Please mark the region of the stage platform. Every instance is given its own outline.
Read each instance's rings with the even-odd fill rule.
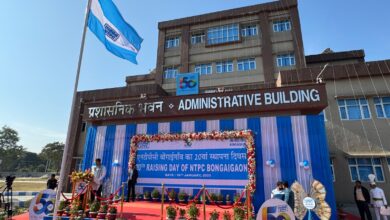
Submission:
[[[137,202],[124,203],[123,210],[123,215],[124,219],[135,220],[159,220],[161,219],[160,215],[161,211],[161,203],[153,202],[139,201],[135,201]],[[222,219],[222,215],[225,210],[214,205],[206,205],[206,219],[209,219],[209,215],[213,210],[217,210],[220,214],[220,219]],[[12,220],[28,220],[29,218],[28,213],[13,217]],[[199,219],[203,219],[203,214],[202,203],[197,205],[200,209],[201,215]],[[170,204],[166,203],[164,206],[164,214],[163,219],[166,219],[166,213],[165,208]],[[186,207],[184,206],[175,205],[175,206],[186,209]],[[118,211],[119,212],[121,206],[117,203]],[[233,209],[228,210],[233,216]],[[120,213],[118,213],[117,217],[120,218]],[[65,219],[67,218],[62,218]]]

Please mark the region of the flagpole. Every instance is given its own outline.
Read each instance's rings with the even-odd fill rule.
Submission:
[[[72,125],[72,121],[75,113],[76,99],[78,86],[81,67],[84,49],[86,33],[87,29],[88,19],[92,0],[88,0],[87,6],[86,9],[85,18],[82,37],[79,55],[77,70],[74,87],[73,94],[71,109],[69,120],[67,133],[65,145],[62,159],[61,166],[59,184],[57,189],[55,209],[53,215],[53,219],[56,219],[58,207],[60,202],[60,198],[62,189],[66,180],[66,172],[65,174],[66,169],[65,169],[69,155],[69,151],[70,147],[69,145],[70,135]]]

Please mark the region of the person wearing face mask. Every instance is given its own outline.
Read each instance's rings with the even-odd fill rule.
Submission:
[[[277,187],[273,190],[272,190],[271,194],[271,198],[276,199],[284,200],[285,196],[285,192],[283,182],[279,181],[277,183]]]

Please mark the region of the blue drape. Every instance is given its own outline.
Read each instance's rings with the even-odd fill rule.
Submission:
[[[108,125],[107,128],[106,132],[104,148],[102,160],[102,164],[106,167],[107,172],[106,174],[106,178],[110,177],[111,173],[112,164],[112,160],[114,147],[115,139],[116,125]]]
[[[152,122],[148,123],[147,124],[147,134],[150,135],[158,134],[158,123]]]
[[[122,171],[121,182],[127,182],[128,176],[128,171],[127,173],[128,168],[128,164],[130,155],[130,141],[132,137],[136,134],[136,124],[129,124],[125,126],[127,127],[126,128],[125,143],[123,159],[122,163],[123,165]],[[127,188],[126,186],[125,189],[125,195],[127,195]],[[127,184],[125,185],[127,186]]]
[[[170,132],[171,134],[182,133],[182,125],[181,121],[173,121],[171,122],[170,123]]]
[[[253,197],[253,203],[255,211],[257,212],[261,206],[261,204],[265,201],[264,186],[263,168],[262,147],[261,131],[260,118],[256,117],[257,118],[248,118],[247,121],[248,129],[252,130],[254,133],[254,143],[256,147],[255,149],[256,167],[256,190]]]
[[[220,122],[220,130],[223,131],[227,131],[234,130],[234,120],[232,119],[221,119]]]
[[[311,163],[312,168],[313,172],[313,178],[321,182],[325,186],[326,190],[326,201],[330,206],[332,210],[332,215],[331,219],[337,220],[337,215],[333,185],[332,175],[331,173],[329,153],[328,148],[325,130],[324,120],[322,116],[314,115],[307,115],[307,127],[310,147]]]
[[[294,146],[291,123],[291,116],[282,116],[277,118],[278,139],[279,145],[280,162],[281,172],[281,176],[283,181],[288,181],[289,185],[290,185],[297,179],[295,157]]]
[[[82,165],[82,169],[83,171],[89,168],[91,168],[92,164],[94,149],[95,142],[97,130],[97,127],[95,126],[89,126],[88,129],[85,143],[84,148],[84,156]]]
[[[205,132],[207,128],[207,124],[206,120],[196,120],[195,123],[195,132]]]

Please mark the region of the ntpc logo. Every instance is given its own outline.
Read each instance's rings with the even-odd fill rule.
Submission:
[[[111,39],[114,41],[116,41],[119,37],[120,36],[118,32],[107,23],[105,23],[104,26],[105,35],[106,35]]]
[[[288,207],[289,206],[285,205],[274,206],[268,207],[263,208],[262,219],[265,220],[291,220],[291,218],[289,214],[288,213]]]
[[[195,88],[193,87],[197,86],[197,84],[196,80],[190,79],[188,78],[190,77],[185,76],[181,78],[180,81],[179,85],[181,89],[190,88]]]

